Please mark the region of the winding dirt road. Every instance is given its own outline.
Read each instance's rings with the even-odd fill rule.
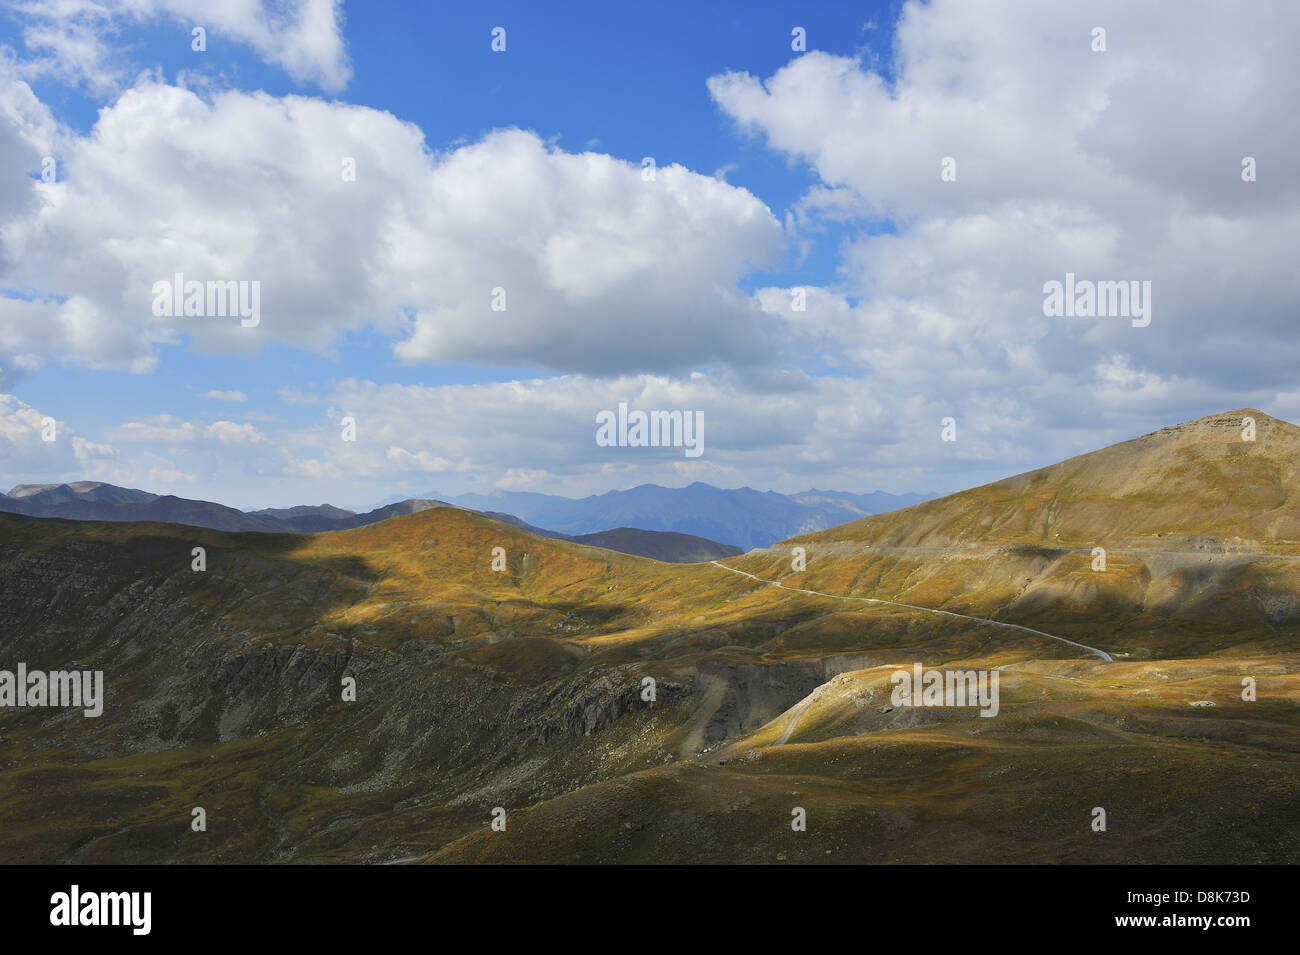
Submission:
[[[787,587],[779,581],[773,581],[764,579],[713,560],[710,563],[725,570],[747,577],[755,581],[789,591],[843,600],[853,600],[897,607],[928,613],[938,614],[979,623],[1017,630],[1044,637],[1088,651],[1106,662],[1113,662],[1113,658],[1103,650],[1039,630],[1005,622],[947,611],[913,605],[876,598],[838,595],[800,588]]]

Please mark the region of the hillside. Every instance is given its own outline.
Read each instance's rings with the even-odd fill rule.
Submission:
[[[0,711],[0,818],[3,862],[845,862],[1287,862],[1300,850],[1299,552],[1282,534],[1296,488],[1290,424],[1262,417],[1257,444],[1243,454],[1224,445],[1227,415],[1204,419],[968,492],[714,563],[669,564],[536,534],[511,522],[440,503],[364,527],[316,534],[233,533],[170,524],[88,523],[0,514],[0,667],[102,669],[107,696],[98,719],[41,707]],[[999,674],[1002,696],[994,719],[969,708],[896,705],[890,677],[917,664]],[[1168,499],[1152,539],[1133,483],[1111,472],[1123,463],[1137,479],[1162,476],[1195,503],[1227,497],[1212,517]],[[1092,541],[1108,543],[1106,569],[1092,570]],[[1089,828],[1093,806],[1111,814],[1107,834]],[[192,807],[208,811],[208,833],[189,830]],[[509,811],[506,833],[489,828],[494,807]],[[804,808],[808,831],[791,831],[791,811]],[[806,548],[807,569],[792,569],[792,547]],[[1243,679],[1257,682],[1258,699],[1242,699]],[[193,547],[205,548],[206,569],[193,570]],[[356,700],[341,698],[345,678],[356,680]],[[1248,503],[1275,500],[1270,517]],[[1115,523],[1101,505],[1114,494]]]
[[[1199,419],[982,487],[790,540],[730,562],[739,569],[806,589],[898,601],[1016,622],[1135,657],[1295,648],[1291,635],[1300,622],[1300,428],[1247,408]],[[1256,442],[1241,441],[1241,420],[1248,415],[1256,418]],[[793,571],[791,553],[798,546],[806,552],[806,571]]]
[[[739,555],[740,549],[695,536],[666,531],[647,531],[636,528],[621,527],[607,531],[575,536],[570,539],[576,542],[667,562],[692,563],[712,560]]]
[[[108,699],[101,719],[69,721],[57,710],[11,710],[0,713],[0,819],[10,834],[4,859],[273,861],[283,858],[374,858],[379,848],[468,832],[482,809],[469,795],[487,786],[498,800],[541,799],[590,782],[670,761],[770,718],[826,677],[826,663],[807,654],[789,660],[768,650],[790,611],[752,600],[745,582],[707,564],[690,569],[535,535],[468,510],[439,506],[362,528],[316,535],[231,534],[173,525],[90,524],[0,515],[0,653],[48,669],[75,665],[105,670]],[[181,805],[197,800],[226,820],[223,840],[187,841],[171,821]],[[74,801],[92,776],[97,797],[93,812],[46,813],[51,785]],[[646,675],[660,681],[653,705],[638,697]],[[339,698],[345,674],[358,681],[355,705]],[[410,807],[405,821],[375,811],[395,803]],[[207,570],[190,569],[194,546],[206,548]],[[504,551],[505,570],[491,569],[497,547]],[[339,830],[339,814],[356,821]]]
[[[973,543],[1063,546],[1144,545],[1169,549],[1171,545],[1230,548],[1294,547],[1300,543],[1300,428],[1253,409],[1242,409],[1181,424],[1047,467],[884,515],[864,518],[819,534],[801,535],[800,540],[862,541],[894,546],[959,546]],[[1242,421],[1249,416],[1257,422],[1254,442],[1242,441]]]

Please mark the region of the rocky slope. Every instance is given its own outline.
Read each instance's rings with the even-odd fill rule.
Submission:
[[[1300,702],[1296,559],[1285,530],[1295,489],[1290,425],[1262,417],[1255,447],[1233,451],[1228,427],[1210,418],[947,499],[726,560],[759,580],[708,563],[673,565],[549,538],[469,510],[437,505],[362,528],[318,534],[243,534],[167,524],[100,524],[0,515],[0,669],[102,669],[107,690],[101,718],[62,709],[0,708],[0,859],[7,862],[585,861],[1134,862],[1283,862],[1300,850]],[[996,719],[967,709],[897,707],[889,696],[891,674],[917,664],[999,672],[1004,695]],[[1107,650],[1107,663],[1059,639],[936,612],[940,609],[1029,626]],[[1135,500],[1158,474],[1177,489],[1171,500]],[[1106,834],[1090,828],[1093,808],[1111,814]],[[1093,542],[1108,546],[1106,569],[1093,569]],[[194,807],[207,811],[207,832],[190,828]],[[498,806],[509,816],[504,833],[489,825]],[[794,810],[807,812],[807,830],[790,828]],[[1242,699],[1244,679],[1257,683],[1257,699]],[[793,547],[805,548],[806,568],[794,569]]]

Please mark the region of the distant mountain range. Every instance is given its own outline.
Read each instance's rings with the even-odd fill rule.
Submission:
[[[229,532],[314,533],[354,528],[434,507],[453,506],[485,513],[545,537],[568,540],[669,562],[687,562],[716,559],[930,499],[933,495],[856,494],[816,490],[790,495],[745,488],[726,490],[698,482],[682,489],[649,485],[577,499],[529,492],[503,492],[396,500],[361,514],[327,504],[243,511],[220,504],[165,495],[98,482],[77,482],[68,484],[21,485],[0,496],[0,511],[30,516],[113,522],[148,521],[206,527]]]
[[[351,529],[437,507],[469,508],[433,499],[405,499],[360,514],[327,504],[245,512],[215,503],[163,495],[96,482],[79,482],[59,485],[20,485],[6,495],[0,493],[0,511],[28,516],[111,522],[148,521],[204,527],[231,532],[285,533],[314,533]],[[624,527],[576,536],[536,527],[510,514],[487,512],[490,516],[544,537],[566,540],[668,562],[697,562],[740,554],[739,549],[694,536]]]
[[[739,548],[692,535],[625,527],[579,535],[570,535],[534,526],[514,515],[492,511],[480,511],[486,516],[494,518],[546,538],[570,541],[633,555],[647,557],[666,562],[689,563],[713,560],[742,554]],[[454,505],[448,505],[465,510],[476,509]]]
[[[796,535],[812,533],[869,516],[911,506],[935,498],[936,494],[856,494],[815,489],[790,495],[748,488],[724,489],[698,482],[682,488],[669,488],[650,484],[578,499],[528,492],[497,491],[489,494],[466,494],[443,499],[473,510],[508,512],[530,523],[568,534],[586,534],[612,527],[630,527],[687,534],[736,546],[744,551],[767,546]]]
[[[247,514],[234,508],[210,502],[192,500],[95,482],[77,482],[57,485],[20,485],[0,497],[0,511],[36,517],[53,517],[77,520],[120,522],[149,521],[207,527],[224,531],[282,532],[295,529],[273,517],[262,514]]]

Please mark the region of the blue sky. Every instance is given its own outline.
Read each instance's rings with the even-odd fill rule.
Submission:
[[[645,483],[899,491],[960,489],[1196,415],[1253,404],[1291,415],[1300,405],[1281,369],[1294,346],[1250,352],[1214,318],[1245,300],[1257,341],[1282,339],[1290,291],[1275,284],[1288,270],[1248,248],[1294,226],[1295,186],[1265,177],[1242,189],[1237,156],[1294,156],[1296,131],[1283,106],[1295,80],[1266,31],[1227,20],[1194,37],[1163,30],[1157,12],[1102,5],[835,3],[476,5],[312,2],[238,15],[184,0],[84,5],[0,3],[0,63],[9,76],[7,190],[0,198],[0,392],[8,394],[0,482],[100,479],[252,507],[324,500],[361,505],[396,494],[520,489],[579,494]],[[151,278],[219,262],[267,287],[268,320],[254,333],[155,321],[134,310]],[[1142,333],[1122,321],[1087,325],[1045,321],[1040,286],[1069,269],[1106,279],[1155,278],[1161,317]],[[592,417],[620,400],[705,410],[709,452],[694,462],[669,449],[595,448]],[[1230,82],[1254,96],[1250,110],[1219,94],[1228,74],[1179,72],[1217,44],[1253,57]],[[364,148],[358,190],[334,197],[315,167]],[[517,294],[508,320],[475,311],[495,275]],[[46,415],[59,421],[66,443],[44,448],[27,434]],[[639,193],[641,157],[654,156],[664,187]],[[355,448],[332,443],[345,415],[361,422]],[[1215,130],[1224,156],[1193,157],[1205,129]],[[40,183],[40,158],[52,151],[61,165],[57,184]],[[1111,31],[1108,51],[1088,48],[1097,22]],[[961,423],[956,443],[937,438],[948,413]],[[190,49],[190,28],[206,23],[207,51]],[[948,154],[962,171],[954,184],[937,175]],[[450,208],[460,195],[483,195],[481,208]],[[810,295],[806,313],[789,308],[794,287]],[[507,29],[505,53],[489,48],[494,26]],[[790,49],[794,26],[806,30],[807,54]],[[1196,288],[1216,266],[1226,277],[1215,289]]]
[[[782,216],[816,179],[804,166],[769,152],[720,113],[705,89],[705,78],[732,68],[767,76],[789,59],[792,23],[806,28],[810,47],[863,57],[888,66],[892,23],[901,3],[815,4],[764,3],[711,9],[688,3],[656,5],[653,10],[605,3],[574,3],[546,10],[530,3],[473,5],[415,3],[364,4],[347,8],[344,32],[355,75],[341,99],[387,112],[421,127],[431,150],[445,150],[505,126],[529,129],[569,151],[596,150],[639,164],[644,156],[710,173],[725,169],[727,181],[746,187]],[[82,367],[49,365],[14,392],[58,418],[76,416],[84,428],[106,428],[128,414],[149,414],[164,393],[174,414],[187,417],[213,412],[201,396],[213,387],[271,400],[280,385],[303,386],[334,376],[360,377],[398,383],[467,383],[555,373],[545,368],[405,365],[393,359],[386,339],[363,331],[346,337],[333,357],[273,346],[257,361],[196,352],[188,343],[170,347],[166,359],[149,377],[109,369],[89,376]],[[130,58],[142,68],[157,67],[168,80],[197,69],[220,85],[265,91],[277,96],[320,93],[261,60],[244,45],[213,37],[197,67],[185,23],[153,23],[130,31]],[[833,281],[842,229],[831,222],[802,261],[748,275],[744,286]],[[88,135],[105,98],[51,79],[33,86],[67,124]],[[9,11],[0,41],[22,49],[21,16]],[[491,29],[508,24],[506,57],[490,50]],[[306,409],[280,409],[291,421],[306,422]],[[267,381],[267,368],[275,369],[274,388]]]

